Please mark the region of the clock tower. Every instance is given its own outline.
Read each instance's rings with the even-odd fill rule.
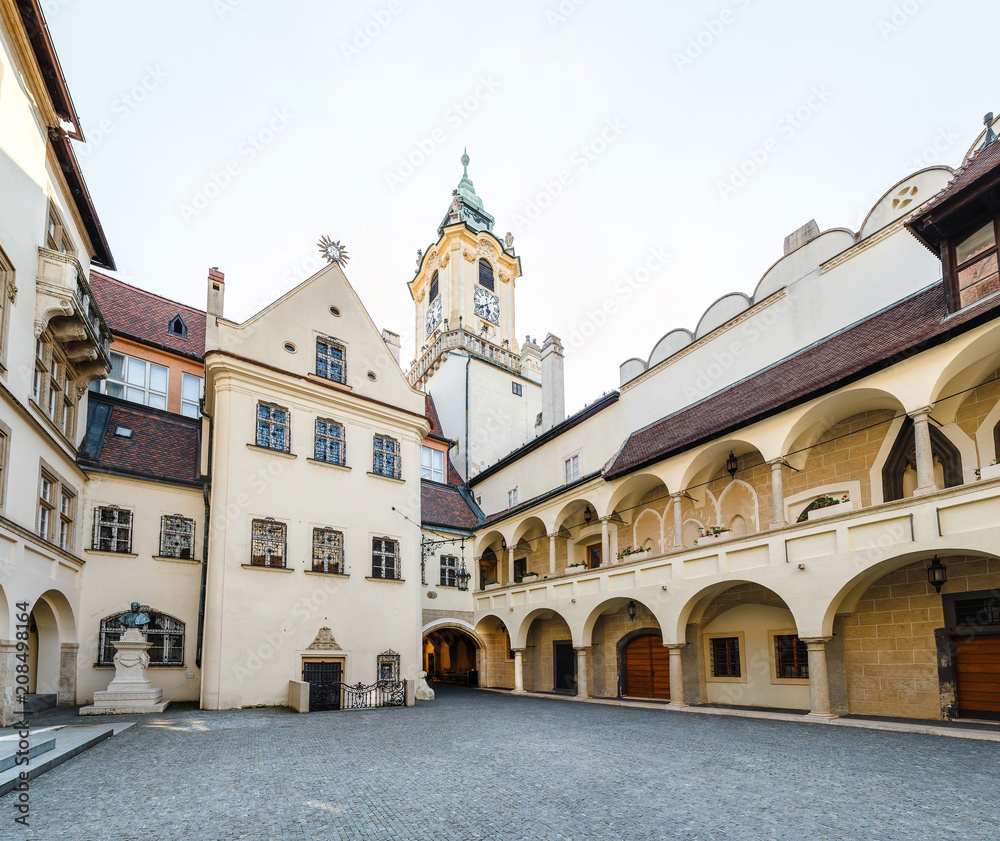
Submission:
[[[516,282],[521,276],[521,264],[509,232],[502,241],[494,231],[494,218],[485,209],[468,174],[468,153],[462,155],[463,172],[446,214],[437,229],[438,239],[424,251],[418,251],[416,272],[408,286],[415,305],[415,358],[408,374],[410,384],[433,394],[445,434],[459,442],[451,454],[456,468],[468,479],[535,436],[539,431],[562,418],[543,424],[541,388],[542,375],[541,348],[529,338],[520,346],[515,335],[514,300]]]

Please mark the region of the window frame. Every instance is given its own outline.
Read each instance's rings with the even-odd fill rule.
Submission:
[[[512,394],[516,396],[523,396],[523,387],[521,383],[512,380]]]
[[[149,668],[170,667],[183,667],[185,663],[186,624],[175,617],[154,609],[147,605],[142,605],[139,609],[150,617],[151,623],[140,630],[147,642],[151,633],[156,638],[179,637],[179,645],[173,649],[179,651],[180,661],[155,660],[154,656],[158,649],[164,655],[168,649],[166,643],[158,647],[154,644],[149,650],[150,656]],[[118,618],[127,611],[121,611],[103,618],[98,627],[98,641],[96,667],[111,667],[115,665],[113,659],[115,650],[113,645],[114,639],[119,639],[126,629],[116,625]],[[181,630],[152,628],[159,616],[181,625]],[[111,658],[106,657],[111,652]]]
[[[0,371],[7,372],[7,359],[10,313],[16,301],[17,290],[16,283],[16,272],[13,263],[0,245]]]
[[[400,540],[386,536],[377,536],[373,535],[371,539],[371,578],[386,580],[401,580]],[[389,567],[390,562],[392,575],[385,574]],[[386,544],[391,544],[392,550],[391,552],[386,549]]]
[[[288,524],[270,517],[260,518],[251,518],[250,566],[255,566],[273,568],[287,568],[288,542]],[[270,546],[280,545],[280,563],[271,563]],[[263,529],[278,529],[280,536],[258,534],[258,525]],[[259,555],[261,561],[254,560],[259,556],[255,553],[258,548],[263,549],[263,553]]]
[[[60,548],[69,552],[73,549],[77,501],[76,493],[67,489],[65,483],[59,483],[59,499],[58,526],[59,530],[56,541]]]
[[[347,344],[341,340],[331,336],[318,335],[316,339],[315,356],[315,375],[329,381],[347,384]],[[333,355],[327,352],[321,355],[320,345],[322,344],[339,349],[341,358],[339,362],[333,359]],[[329,375],[331,362],[341,368],[339,377]],[[325,366],[327,370],[325,374],[320,372],[320,364],[321,358],[325,360]]]
[[[518,503],[518,487],[516,486],[512,489],[508,490],[507,495],[507,510],[514,508]]]
[[[254,441],[256,447],[277,452],[290,453],[290,410],[269,401],[258,400],[255,415],[255,434]],[[262,444],[262,430],[266,432],[266,441],[273,443],[276,429],[284,429],[284,444],[283,448],[272,446],[268,443]],[[275,419],[271,413],[278,411],[284,413],[284,420]],[[261,417],[261,409],[266,409],[269,413],[267,417]]]
[[[495,270],[491,262],[484,257],[480,257],[478,262],[477,271],[476,283],[486,289],[495,294],[496,276]],[[483,283],[484,273],[483,268],[484,264],[489,270],[489,284]]]
[[[329,526],[314,526],[312,530],[312,548],[311,571],[326,574],[346,575],[345,541],[343,531]],[[329,543],[317,542],[320,536],[324,537],[333,536],[340,539],[334,541],[333,552],[339,554],[339,558],[335,557],[332,562],[329,557],[317,558],[317,553],[325,554],[329,552]]]
[[[372,466],[372,473],[379,476],[397,479],[402,479],[400,444],[399,440],[385,434],[375,433],[372,440],[372,451],[373,455]],[[385,448],[386,443],[392,443],[392,451]],[[382,464],[380,469],[379,461],[381,457]]]
[[[155,362],[116,351],[111,351],[112,365],[115,355],[123,358],[122,371],[123,379],[119,380],[112,377],[96,381],[91,385],[91,389],[102,394],[131,403],[165,411],[169,408],[170,368]],[[129,367],[134,363],[142,363],[144,367],[144,378],[142,386],[129,382]],[[151,383],[152,371],[154,366],[165,371],[166,377],[164,391],[154,390]],[[143,397],[142,402],[133,400],[128,396],[130,390],[142,392]],[[108,393],[108,385],[121,387],[121,395]],[[162,399],[163,406],[153,405],[150,401],[151,396]]]
[[[445,480],[446,470],[443,451],[422,444],[421,451],[421,479],[424,479],[444,484]],[[431,453],[430,466],[424,464],[424,457],[426,453]],[[441,463],[440,468],[435,468],[434,461],[439,458]]]
[[[564,472],[565,484],[569,485],[581,478],[580,458],[580,454],[576,453],[564,459]],[[571,475],[572,472],[576,475]]]
[[[346,430],[345,425],[333,419],[317,417],[314,421],[314,439],[313,454],[314,460],[329,464],[334,464],[342,467],[346,466]],[[325,457],[330,447],[324,445],[322,456],[320,449],[322,439],[328,442],[339,441],[340,458],[336,460]],[[329,434],[329,428],[335,428],[339,430],[339,437]],[[326,424],[327,431],[321,432],[319,428],[320,424]]]
[[[704,634],[706,673],[706,681],[718,683],[747,683],[745,634],[741,631],[730,631]],[[739,676],[716,675],[715,670],[715,653],[713,644],[715,640],[736,640],[737,648],[737,665],[739,669]]]
[[[181,372],[180,415],[197,419],[202,417],[201,408],[201,400],[204,395],[204,379],[188,372]],[[186,380],[195,380],[198,384],[198,396],[197,400],[193,401],[183,395],[185,394],[184,388]],[[193,407],[195,414],[188,414],[184,411],[186,406]]]
[[[53,542],[55,522],[58,516],[56,502],[59,492],[59,482],[50,472],[42,468],[39,472],[35,529],[36,535],[49,542]]]
[[[94,525],[92,534],[91,551],[109,554],[122,554],[129,555],[133,554],[134,526],[134,510],[111,504],[106,505],[94,505]],[[103,548],[100,533],[102,527],[113,529],[114,537],[107,538],[111,541],[108,548]],[[102,516],[103,511],[116,511],[116,522],[106,522]],[[123,513],[127,515],[127,523],[118,521],[117,517]],[[126,537],[122,538],[117,535],[119,530],[125,531]],[[114,548],[119,546],[124,542],[124,548]]]
[[[777,685],[809,685],[808,654],[808,647],[799,637],[796,629],[784,629],[768,631],[768,644],[770,653],[771,675],[771,683]],[[793,637],[802,647],[802,661],[799,663],[798,645],[794,651],[795,662],[799,669],[804,669],[805,677],[782,677],[778,646],[780,638],[786,638]]]
[[[441,555],[439,558],[439,586],[444,587],[458,587],[458,557],[453,555]]]
[[[952,312],[958,312],[978,303],[997,292],[992,292],[964,305],[961,300],[962,291],[959,285],[959,273],[978,263],[988,260],[991,256],[996,259],[998,274],[1000,274],[1000,215],[995,215],[988,221],[981,218],[976,222],[961,229],[961,233],[949,238],[947,251],[949,280],[948,291]],[[958,262],[958,246],[977,231],[983,228],[992,223],[994,240],[993,245],[974,257],[968,259],[962,263]]]
[[[9,472],[10,450],[11,437],[12,435],[11,428],[5,423],[0,420],[0,511],[5,511],[7,498],[6,490],[7,478]]]
[[[181,560],[195,560],[196,538],[196,521],[192,518],[177,514],[166,514],[161,516],[161,522],[158,551],[160,557]],[[168,551],[167,534],[176,534],[180,531],[175,528],[168,528],[168,521],[179,521],[190,524],[190,544],[188,548],[189,554],[187,558],[180,554],[174,554]]]

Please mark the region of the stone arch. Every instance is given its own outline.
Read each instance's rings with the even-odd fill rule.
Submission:
[[[655,490],[661,487],[665,496],[669,493],[666,483],[661,477],[653,473],[637,473],[628,476],[619,482],[611,496],[605,511],[605,517],[618,513],[625,522],[631,522],[637,513],[636,508],[641,500]]]
[[[579,646],[583,644],[566,617],[558,611],[552,608],[537,608],[524,616],[520,621],[515,632],[511,634],[512,648],[526,648],[528,634],[532,624],[537,619],[551,619],[557,617],[563,621],[573,634],[573,644]]]
[[[796,614],[802,610],[772,585],[773,581],[765,584],[750,577],[728,579],[708,585],[690,596],[681,607],[675,618],[668,623],[660,622],[666,633],[672,632],[673,640],[667,640],[684,642],[688,624],[708,624],[721,613],[713,613],[708,610],[717,599],[728,591],[745,586],[761,588],[776,597],[793,615],[796,627],[805,626],[805,618]]]
[[[953,421],[963,400],[965,391],[979,384],[992,372],[1000,367],[1000,324],[988,328],[976,338],[971,340],[953,356],[937,377],[928,395],[927,404],[933,406],[935,420],[945,425]]]
[[[456,618],[446,618],[430,622],[421,629],[422,657],[422,667],[430,675],[439,669],[428,668],[431,664],[427,655],[426,648],[430,640],[432,648],[438,640],[448,647],[448,663],[438,665],[453,671],[464,671],[467,677],[471,667],[476,671],[480,682],[484,685],[489,685],[485,675],[487,659],[484,655],[486,651],[486,641],[469,622]],[[471,643],[474,648],[473,659],[471,663],[461,660],[457,663],[452,661],[458,659],[453,656],[451,649],[455,648],[455,640],[450,638],[458,635]]]
[[[913,421],[907,417],[903,422],[882,471],[883,498],[887,502],[912,496],[915,489],[916,474],[915,433]],[[935,462],[935,475],[945,488],[963,484],[962,458],[959,449],[933,424],[929,424],[932,451]]]
[[[501,531],[493,529],[479,537],[476,543],[475,555],[480,558],[488,549],[492,549],[495,553],[499,553],[502,549],[506,547],[506,537]]]
[[[14,636],[11,621],[10,605],[4,587],[0,583],[0,641],[9,640],[13,640]]]
[[[757,491],[748,483],[739,479],[733,479],[719,497],[718,504],[720,524],[732,529],[731,522],[737,518],[743,521],[744,527],[744,535],[749,530],[753,532],[759,531],[760,527],[759,501]]]
[[[519,522],[515,528],[513,533],[511,545],[517,546],[525,539],[530,540],[546,536],[548,532],[546,523],[539,516],[531,516]]]
[[[29,666],[35,666],[29,672],[34,678],[28,689],[36,694],[56,695],[58,705],[74,704],[76,692],[76,654],[77,648],[76,623],[72,608],[64,594],[54,589],[45,592],[36,600],[30,611],[29,626]]]
[[[602,615],[615,613],[628,605],[630,601],[643,608],[651,614],[658,626],[663,627],[654,607],[647,604],[647,600],[630,595],[626,597],[611,597],[604,600],[597,605],[590,611],[579,630],[574,629],[574,640],[578,637],[582,640],[581,645],[591,645],[594,626]]]
[[[663,519],[653,508],[646,508],[636,517],[633,527],[633,535],[632,546],[637,549],[644,548],[651,544],[655,553],[663,551],[664,533],[664,524]]]
[[[763,445],[746,439],[736,438],[728,438],[715,441],[701,448],[691,460],[685,470],[681,487],[696,498],[706,483],[718,477],[723,470],[730,452],[732,452],[741,460],[755,453],[763,460],[766,460]]]

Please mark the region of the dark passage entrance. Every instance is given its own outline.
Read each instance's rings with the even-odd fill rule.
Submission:
[[[557,641],[553,642],[554,652],[554,691],[575,694],[577,690],[576,679],[576,656],[571,641]]]

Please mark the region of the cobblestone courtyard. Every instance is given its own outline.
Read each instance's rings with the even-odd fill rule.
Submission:
[[[255,839],[490,839],[494,841],[521,839],[773,839],[996,840],[1000,818],[997,775],[1000,747],[996,743],[576,703],[444,687],[436,702],[411,709],[301,715],[274,709],[207,713],[183,707],[148,719],[37,779],[31,786],[31,829],[16,826],[12,797],[0,799],[0,838],[148,841]]]

